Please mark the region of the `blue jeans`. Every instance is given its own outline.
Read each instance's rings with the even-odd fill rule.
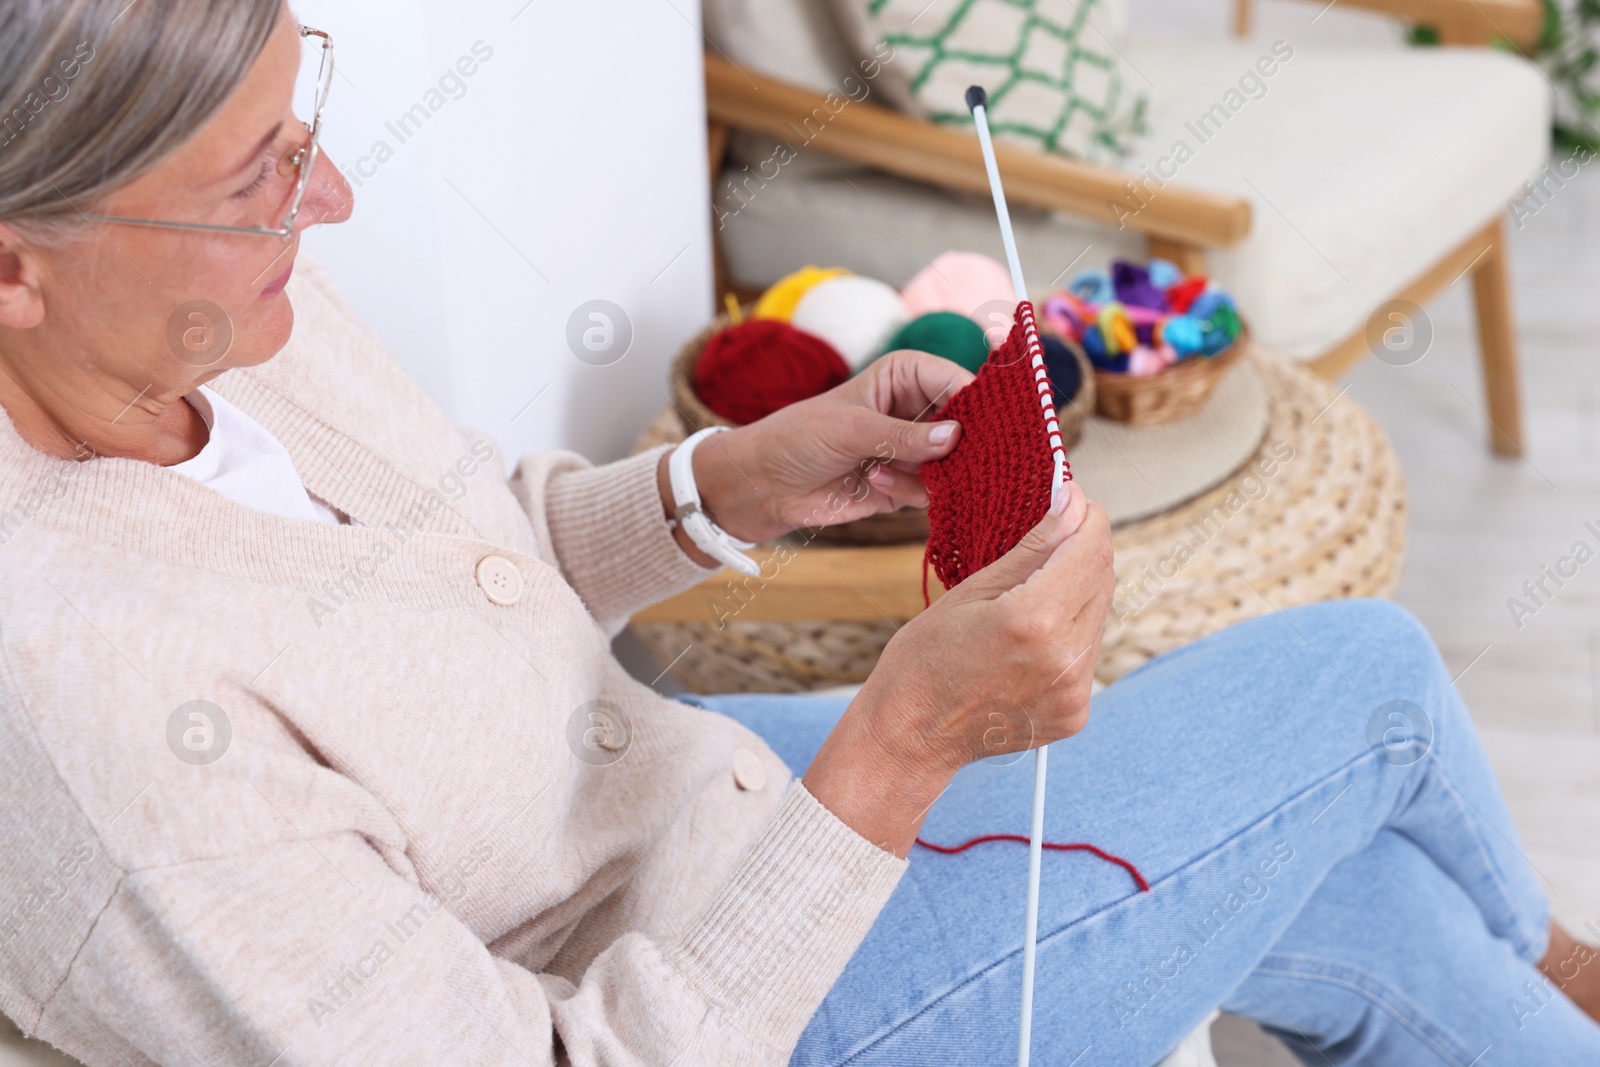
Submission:
[[[1217,1007],[1261,1022],[1309,1064],[1600,1065],[1600,1029],[1551,986],[1534,966],[1548,944],[1548,904],[1522,848],[1473,726],[1429,637],[1409,615],[1386,601],[1344,601],[1313,606],[1246,622],[1155,660],[1096,696],[1089,726],[1051,751],[1046,841],[1090,842],[1136,863],[1152,887],[1140,893],[1127,871],[1080,851],[1044,854],[1032,1062],[1041,1065],[1151,1067]],[[790,1062],[795,1065],[993,1065],[1015,1062],[1027,848],[997,841],[952,856],[914,848],[906,876],[806,1030]],[[1033,757],[969,765],[930,811],[921,837],[951,845],[994,831],[1027,834]],[[798,774],[808,765],[847,703],[833,697],[721,696],[692,698],[755,729]]]

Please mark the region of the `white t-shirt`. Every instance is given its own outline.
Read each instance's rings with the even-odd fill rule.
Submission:
[[[337,512],[308,492],[283,446],[270,432],[211,389],[201,386],[185,398],[209,425],[209,439],[201,451],[192,458],[169,468],[215,490],[236,503],[287,518],[336,524],[343,522]]]

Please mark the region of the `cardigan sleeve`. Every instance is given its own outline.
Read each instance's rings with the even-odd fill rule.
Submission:
[[[848,829],[796,782],[722,888],[677,939],[661,944],[635,932],[622,936],[598,956],[576,983],[496,957],[442,902],[392,870],[362,836],[348,831],[288,840],[243,854],[127,873],[44,1013],[104,1038],[103,1058],[179,1065],[233,1063],[454,1063],[588,1067],[673,1063],[736,1067],[786,1065],[802,1031],[897,883],[906,864]]]
[[[608,634],[615,634],[633,613],[692,586],[714,572],[689,559],[673,536],[664,512],[657,483],[657,465],[668,446],[662,446],[610,464],[594,466],[574,454],[559,452],[524,457],[511,477],[510,486],[533,525],[544,550]]]

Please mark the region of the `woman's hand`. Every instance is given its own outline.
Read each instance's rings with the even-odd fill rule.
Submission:
[[[805,774],[806,787],[837,816],[868,839],[901,856],[908,851],[929,808],[957,769],[977,759],[1021,752],[1077,733],[1087,720],[1093,674],[1114,582],[1109,526],[1104,510],[1072,485],[1061,514],[1049,514],[1007,555],[967,579],[902,628],[891,640],[877,666]]]
[[[937,412],[974,376],[953,362],[924,353],[901,350],[878,359],[858,375],[826,393],[785,408],[753,424],[708,438],[695,450],[693,461],[697,484],[709,516],[729,534],[758,543],[797,528],[833,525],[906,506],[926,506],[928,496],[916,470],[921,463],[947,455],[959,437],[959,423],[937,421]],[[663,458],[659,479],[669,514],[673,506]]]

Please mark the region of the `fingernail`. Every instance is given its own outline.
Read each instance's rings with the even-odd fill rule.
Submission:
[[[1065,482],[1061,486],[1048,510],[1050,515],[1061,515],[1066,509],[1070,500],[1073,482]]]
[[[947,421],[934,424],[929,431],[929,441],[935,445],[942,445],[948,442],[953,435],[958,424],[954,421]]]

